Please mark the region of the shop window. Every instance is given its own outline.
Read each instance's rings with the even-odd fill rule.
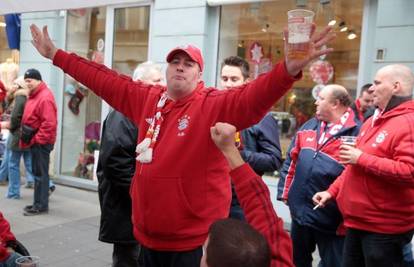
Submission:
[[[337,83],[345,86],[354,97],[356,92],[363,5],[363,1],[355,0],[334,0],[322,2],[318,0],[303,1],[307,6],[301,8],[309,9],[315,11],[315,22],[319,31],[335,18],[336,22],[334,28],[338,38],[330,45],[336,50],[324,58],[319,59],[324,62],[316,62],[312,71],[308,67],[304,70],[302,80],[295,83],[292,90],[288,93],[273,106],[272,111],[275,117],[279,118],[282,151],[284,156],[293,135],[298,128],[307,120],[314,116],[315,108],[314,104],[316,93],[321,83],[317,76],[320,69],[332,71],[330,79],[324,83]],[[249,62],[251,71],[250,76],[254,78],[270,70],[274,64],[284,59],[284,49],[282,35],[283,29],[287,23],[287,11],[296,8],[297,0],[287,0],[285,1],[259,2],[247,4],[231,5],[222,5],[221,14],[219,48],[219,55],[218,59],[220,63],[228,56],[238,55],[244,58]],[[261,55],[258,64],[253,59],[252,49],[261,51]],[[219,82],[220,64],[218,63],[217,78]]]
[[[149,26],[149,7],[147,6],[139,7],[121,8],[115,10],[114,40],[112,68],[131,77],[137,65],[147,60],[148,50]]]
[[[100,139],[101,106],[102,100],[90,90],[67,75],[65,75],[64,92],[62,114],[63,118],[62,123],[61,174],[88,179],[93,179],[93,170],[97,160],[96,156],[99,149]],[[99,63],[103,63],[104,55],[105,24],[106,8],[103,7],[99,8],[94,8],[74,10],[67,11],[67,25],[66,50]]]
[[[88,179],[94,179],[94,168],[99,154],[101,121],[102,116],[101,111],[102,100],[86,87],[78,83],[68,76],[65,76],[65,93],[63,107],[63,116],[61,160],[61,174],[64,175]],[[149,7],[130,7],[115,9],[114,24],[114,35],[112,68],[120,73],[131,76],[134,70],[138,64],[147,60],[149,28]],[[68,11],[67,27],[66,50],[77,54],[99,63],[103,63],[104,57],[105,23],[106,7],[98,8],[74,10]]]

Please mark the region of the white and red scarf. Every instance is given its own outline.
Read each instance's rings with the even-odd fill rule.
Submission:
[[[328,123],[324,121],[321,121],[320,132],[319,131],[320,136],[318,141],[318,145],[322,145],[333,136],[337,134],[344,126],[353,124],[354,114],[350,107],[348,108],[346,112],[342,115],[338,123]]]
[[[162,111],[168,99],[168,95],[165,91],[161,96],[160,100],[158,101],[155,114],[151,121],[150,126],[147,131],[143,141],[140,142],[136,147],[136,151],[138,154],[136,160],[142,163],[151,163],[153,156],[153,150],[158,138],[163,120]]]

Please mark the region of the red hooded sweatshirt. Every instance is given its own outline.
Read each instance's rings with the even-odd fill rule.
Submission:
[[[57,119],[57,110],[55,100],[53,94],[44,82],[43,82],[38,85],[38,87],[30,94],[25,106],[21,124],[26,125],[38,130],[34,136],[31,140],[30,144],[25,144],[20,141],[20,146],[23,148],[29,147],[34,144],[54,144],[56,139]]]
[[[162,111],[163,120],[151,163],[143,164],[137,161],[135,174],[132,181],[130,192],[132,199],[132,218],[135,236],[141,244],[154,250],[183,251],[193,249],[203,244],[207,236],[209,227],[213,221],[228,216],[231,195],[229,175],[229,169],[223,155],[214,144],[210,136],[210,127],[217,122],[227,122],[235,125],[238,131],[258,122],[270,108],[291,86],[295,79],[289,76],[283,63],[279,63],[271,72],[240,88],[219,91],[214,88],[206,88],[201,81],[195,90],[189,95],[176,101],[168,100]],[[139,142],[143,139],[154,115],[158,101],[167,88],[160,86],[152,86],[139,82],[133,82],[130,77],[120,75],[104,66],[86,60],[75,55],[59,50],[54,57],[54,64],[99,95],[113,107],[131,119],[139,128]]]
[[[414,101],[410,100],[378,116],[373,116],[364,123],[357,140],[357,148],[363,151],[356,164],[347,166],[341,175],[327,191],[335,198],[342,213],[346,227],[378,233],[393,234],[403,233],[414,229]]]
[[[16,240],[15,236],[13,234],[10,229],[10,226],[7,220],[4,218],[2,213],[0,211],[0,263],[6,261],[10,254],[7,250],[7,242]]]

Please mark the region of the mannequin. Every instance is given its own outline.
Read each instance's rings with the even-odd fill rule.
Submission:
[[[5,63],[0,64],[0,79],[3,83],[5,86],[7,90],[13,85],[13,81],[18,77],[19,67],[18,65],[14,63],[12,58],[7,58]]]

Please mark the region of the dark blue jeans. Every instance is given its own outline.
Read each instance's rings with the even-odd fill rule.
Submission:
[[[344,256],[343,267],[403,267],[403,247],[412,240],[413,230],[406,233],[398,234],[382,234],[348,228],[346,235],[344,249]]]
[[[201,246],[193,250],[176,252],[177,251],[158,251],[154,250],[141,246],[141,253],[143,253],[144,266],[147,267],[199,267],[202,256],[202,248]]]
[[[35,144],[31,147],[32,159],[32,172],[35,178],[34,193],[34,198],[33,207],[40,210],[48,210],[49,194],[49,169],[50,153],[53,148],[52,144],[39,145],[41,144]]]
[[[312,260],[313,262],[312,254],[318,245],[318,248],[321,260],[319,266],[324,267],[341,267],[344,239],[344,237],[339,236],[322,232],[310,227],[300,225],[294,220],[292,220],[291,232],[291,236],[293,244],[293,256],[295,267],[312,267]]]

